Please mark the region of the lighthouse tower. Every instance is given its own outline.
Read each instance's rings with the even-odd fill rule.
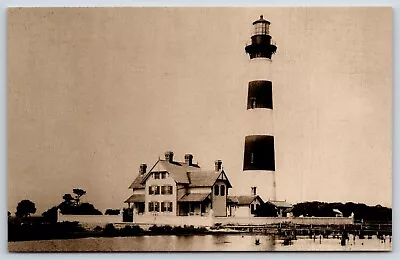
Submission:
[[[243,170],[246,175],[246,179],[252,187],[258,187],[259,194],[266,200],[276,200],[275,161],[275,143],[273,121],[273,84],[271,78],[271,73],[272,55],[276,52],[277,48],[274,44],[269,33],[270,22],[264,19],[261,14],[260,19],[253,22],[253,31],[250,43],[244,48],[250,59],[247,72],[248,78],[248,82],[246,124],[246,134],[244,142]]]

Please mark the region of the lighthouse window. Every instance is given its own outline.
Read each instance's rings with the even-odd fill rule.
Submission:
[[[259,35],[257,34],[262,34],[264,35],[269,34],[269,27],[267,23],[256,23],[254,26],[254,34]]]
[[[256,108],[256,98],[252,98],[251,101],[251,108],[254,109]]]
[[[254,135],[252,136],[246,136],[245,141],[244,161],[243,166],[243,170],[268,170],[275,171],[275,160],[274,137],[266,135]]]
[[[273,109],[273,103],[272,98],[273,100],[272,89],[272,83],[271,81],[263,80],[257,80],[253,81],[249,82],[248,92],[248,96],[247,109],[263,108],[272,109]]]

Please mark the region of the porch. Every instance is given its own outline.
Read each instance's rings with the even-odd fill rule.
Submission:
[[[139,194],[136,194],[132,195],[124,202],[128,204],[128,208],[132,209],[135,216],[136,215],[144,214],[145,210],[145,195]],[[132,208],[131,206],[132,204]]]
[[[182,198],[178,200],[178,205],[177,203],[178,208],[177,213],[178,216],[206,216],[209,214],[211,207],[211,201],[209,197],[210,194],[199,194],[193,193],[191,194],[187,194],[182,197]]]

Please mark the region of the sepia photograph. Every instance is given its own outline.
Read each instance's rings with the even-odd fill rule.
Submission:
[[[393,99],[392,8],[386,7],[13,7],[7,9],[7,136],[8,252],[235,252],[316,251],[363,252],[392,251],[392,113]]]

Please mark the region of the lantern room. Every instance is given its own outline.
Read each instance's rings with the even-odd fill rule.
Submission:
[[[253,35],[269,35],[269,28],[270,22],[264,19],[263,16],[264,15],[261,15],[259,20],[254,21],[253,24],[254,27],[253,31]]]
[[[253,33],[251,37],[251,43],[246,46],[245,49],[246,53],[249,53],[250,59],[259,58],[266,58],[271,59],[272,55],[276,52],[277,48],[275,44],[273,43],[272,38],[269,34],[269,30],[270,22],[264,19],[262,14],[259,19],[253,22]]]

